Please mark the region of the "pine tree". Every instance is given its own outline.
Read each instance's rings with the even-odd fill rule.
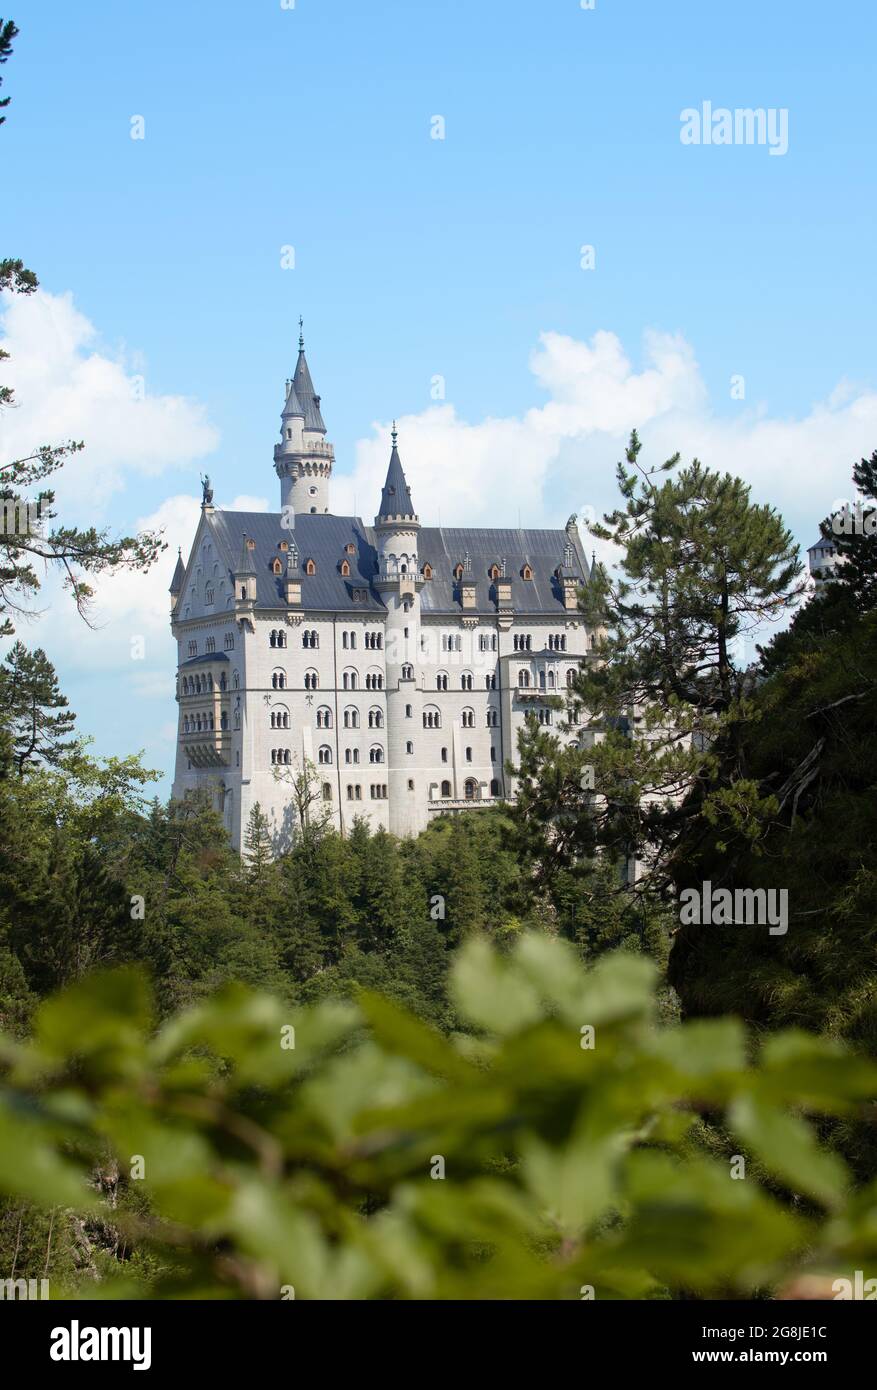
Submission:
[[[249,815],[244,837],[245,856],[251,880],[257,883],[263,878],[273,858],[273,849],[268,818],[262,810],[260,803],[256,802],[253,806]]]
[[[752,503],[748,487],[739,479],[709,471],[696,460],[680,471],[678,455],[649,471],[639,463],[640,443],[635,433],[617,474],[622,503],[594,533],[622,548],[621,579],[614,581],[598,566],[581,604],[590,625],[606,635],[577,675],[570,696],[570,732],[583,733],[576,715],[585,710],[594,742],[586,758],[564,752],[559,741],[541,748],[535,730],[521,749],[521,762],[536,788],[528,805],[511,811],[521,842],[543,879],[571,867],[588,847],[589,824],[594,844],[619,863],[635,854],[650,868],[649,890],[672,881],[672,849],[690,818],[709,813],[709,800],[744,779],[738,730],[750,715],[751,673],[734,659],[735,640],[780,617],[795,604],[803,589],[797,547],[775,510]],[[590,764],[590,785],[576,785],[583,762]],[[766,810],[757,796],[750,809],[755,819]]]
[[[860,499],[855,507],[821,522],[821,534],[835,546],[840,560],[830,587],[851,600],[856,611],[863,612],[877,607],[877,450],[868,458],[862,458],[854,467],[852,477]]]
[[[69,710],[67,698],[61,693],[55,669],[43,650],[38,648],[31,652],[20,642],[16,641],[0,671],[0,706],[12,745],[12,763],[18,777],[37,764],[57,766],[74,746],[73,741],[63,741],[72,732],[76,716]]]

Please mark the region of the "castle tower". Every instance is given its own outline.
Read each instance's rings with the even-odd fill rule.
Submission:
[[[418,812],[427,794],[427,772],[417,752],[423,741],[417,738],[422,725],[422,697],[418,675],[420,644],[420,591],[424,583],[419,571],[417,540],[420,527],[397,448],[397,431],[393,422],[392,451],[375,526],[379,557],[379,577],[375,582],[386,606],[385,661],[387,695],[389,823],[390,832],[399,836],[416,832]]]
[[[286,398],[281,417],[281,440],[274,450],[275,469],[281,482],[281,509],[291,507],[294,514],[310,513],[324,514],[329,512],[329,485],[334,459],[333,445],[325,440],[326,430],[320,410],[320,397],[315,393],[305,354],[303,335],[300,330],[298,360],[293,378],[286,381]]]

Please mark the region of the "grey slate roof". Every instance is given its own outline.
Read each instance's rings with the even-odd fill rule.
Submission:
[[[315,394],[303,346],[300,346],[293,382],[297,397],[301,405],[304,416],[304,429],[318,431],[325,435],[326,429],[320,411],[320,397]]]
[[[421,593],[421,608],[424,613],[460,612],[459,586],[453,577],[453,567],[470,557],[470,568],[462,582],[475,585],[476,612],[496,612],[495,585],[488,573],[491,566],[505,564],[505,578],[511,582],[511,605],[520,613],[558,613],[564,609],[563,588],[554,573],[563,564],[565,548],[571,542],[566,530],[443,528],[421,527],[418,538],[418,555],[421,568],[426,561],[433,567],[433,578],[425,584]],[[578,572],[584,583],[591,572],[578,542],[574,544]],[[525,581],[521,574],[525,564],[530,564],[534,578]]]
[[[413,517],[415,513],[409,487],[401,463],[397,447],[394,441],[385,482],[382,492],[378,516],[382,518],[397,517]]]
[[[371,586],[378,569],[374,538],[358,518],[315,514],[296,514],[294,530],[282,527],[280,513],[253,513],[216,510],[209,518],[221,550],[230,564],[239,552],[244,533],[255,542],[255,550],[250,553],[255,563],[258,608],[285,608],[285,574],[287,555],[279,549],[280,542],[296,543],[301,568],[302,610],[384,612],[386,607]],[[353,588],[367,589],[365,602],[353,602]],[[340,568],[343,559],[349,560],[351,571],[349,579],[341,575]],[[271,564],[279,557],[284,571],[279,575],[273,575]],[[317,572],[310,577],[305,571],[308,559],[314,559]],[[356,548],[353,555],[345,555],[345,546],[352,542]]]
[[[385,603],[373,585],[379,569],[374,527],[366,527],[358,517],[298,513],[293,531],[281,526],[281,514],[214,510],[207,518],[231,574],[246,536],[255,541],[255,550],[248,554],[257,574],[257,608],[285,609],[285,572],[287,555],[279,549],[281,541],[297,545],[301,570],[302,611],[384,613]],[[418,539],[419,565],[429,562],[434,576],[420,589],[423,614],[496,614],[495,586],[488,576],[489,567],[506,561],[505,574],[510,581],[512,604],[518,613],[562,616],[564,609],[562,586],[555,575],[571,537],[563,530],[444,528],[421,527]],[[452,573],[455,564],[464,563],[467,552],[471,563],[464,582],[475,585],[476,609],[461,609],[459,586]],[[578,572],[586,582],[591,572],[578,539],[573,540]],[[520,576],[525,563],[531,566],[535,577],[528,582]],[[283,562],[283,572],[275,577],[270,566],[277,557]],[[352,573],[346,578],[339,572],[343,558],[349,561]],[[366,589],[365,602],[354,602],[353,589]],[[309,577],[305,571],[307,560],[314,559],[317,573]],[[356,548],[350,556],[344,552],[349,542]]]

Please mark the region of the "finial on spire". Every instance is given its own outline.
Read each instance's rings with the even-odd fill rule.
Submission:
[[[392,445],[395,449],[397,445],[397,435],[396,422],[394,418],[393,422],[391,435],[392,439]]]
[[[303,328],[303,319],[301,315],[299,318],[299,326],[300,330],[299,341],[299,349],[304,350]]]

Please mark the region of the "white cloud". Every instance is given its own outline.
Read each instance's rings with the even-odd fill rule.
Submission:
[[[218,434],[200,404],[180,396],[150,394],[148,376],[97,349],[97,329],[74,307],[72,295],[38,292],[30,296],[11,296],[3,317],[3,346],[10,356],[3,369],[4,383],[15,388],[17,409],[5,411],[0,422],[0,463],[29,454],[37,445],[83,439],[86,449],[72,457],[53,480],[60,510],[76,524],[102,524],[109,498],[135,476],[153,477],[204,456],[217,446]]]
[[[752,484],[755,500],[776,504],[805,545],[835,498],[849,495],[852,462],[877,446],[877,392],[841,381],[801,417],[771,418],[763,406],[738,405],[739,415],[718,414],[711,403],[693,349],[681,336],[649,331],[644,335],[642,368],[634,367],[615,333],[600,330],[587,343],[553,332],[544,332],[530,360],[531,370],[550,400],[517,416],[465,422],[450,402],[399,420],[399,448],[421,520],[448,525],[517,525],[518,512],[524,525],[561,525],[571,511],[599,513],[616,504],[615,463],[621,457],[631,429],[637,427],[644,444],[642,461],[659,462],[679,450],[684,462],[697,455],[707,466],[737,474]],[[376,510],[389,452],[389,421],[373,424],[373,437],[358,442],[354,474],[333,479],[333,506],[339,512],[352,511],[355,495],[359,512],[369,521]]]

